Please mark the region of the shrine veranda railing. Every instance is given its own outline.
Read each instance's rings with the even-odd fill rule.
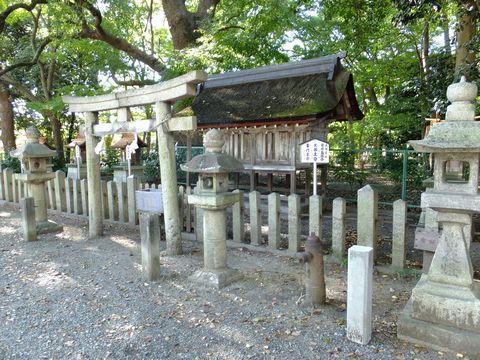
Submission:
[[[233,239],[231,243],[246,246],[262,247],[272,251],[285,251],[291,254],[301,251],[305,239],[312,231],[320,235],[324,243],[331,243],[333,253],[345,255],[347,230],[355,230],[356,216],[346,212],[345,200],[338,198],[333,201],[331,215],[323,216],[324,199],[319,196],[315,199],[308,198],[306,203],[301,201],[300,195],[284,196],[274,192],[267,196],[255,191],[249,193],[241,192],[240,201],[228,209],[227,224],[228,233],[227,238]],[[140,183],[132,177],[125,182],[101,181],[101,198],[104,220],[138,225],[135,196],[135,190],[158,188],[155,184]],[[64,214],[88,216],[88,188],[86,179],[80,180],[66,178],[64,171],[55,171],[55,178],[46,184],[47,204],[48,209]],[[187,202],[188,194],[195,190],[189,187],[179,186],[178,193],[182,232],[191,234],[192,238],[202,241],[202,214]],[[12,169],[3,169],[0,173],[0,200],[12,203],[19,203],[20,199],[27,196],[26,185],[15,179]],[[382,215],[380,219],[373,219],[379,225],[399,221]],[[392,230],[407,226],[405,217],[400,227],[393,226]],[[329,222],[333,225],[324,229],[324,224]],[[378,216],[378,211],[372,211],[372,216]],[[378,207],[378,203],[370,206]],[[376,240],[376,234],[371,236]]]

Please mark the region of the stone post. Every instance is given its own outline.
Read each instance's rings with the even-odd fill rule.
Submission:
[[[320,238],[320,242],[322,239],[322,235],[323,227],[322,220],[323,204],[323,200],[322,196],[318,195],[313,195],[309,197],[309,234],[313,233]]]
[[[73,212],[72,209],[72,196],[71,187],[72,179],[67,177],[64,180],[65,187],[64,185],[65,192],[66,204],[66,212],[69,213],[69,214]]]
[[[108,203],[109,213],[109,220],[114,221],[118,219],[118,209],[115,202],[115,182],[111,181],[108,181],[107,184]]]
[[[140,225],[141,245],[142,269],[144,276],[147,280],[154,281],[159,279],[160,275],[160,239],[161,235],[160,233],[159,216],[156,214],[142,212],[140,215]]]
[[[357,198],[357,244],[373,248],[373,255],[375,260],[376,255],[377,237],[378,202],[378,196],[377,191],[373,189],[370,185],[367,185],[357,191],[358,200]]]
[[[372,295],[373,273],[373,248],[356,245],[349,248],[348,255],[347,314],[347,338],[352,341],[364,345],[368,344],[371,338],[372,312]]]
[[[273,249],[278,249],[280,245],[280,195],[277,193],[272,193],[268,195],[268,246]]]
[[[300,251],[300,242],[301,228],[300,209],[301,209],[300,202],[300,196],[297,194],[292,194],[288,196],[288,237],[289,241],[288,248],[290,252],[296,252]]]
[[[0,165],[0,200],[5,200],[5,190],[4,179],[4,175],[3,171],[4,171]]]
[[[75,214],[79,215],[83,213],[79,189],[80,191],[80,181],[77,179],[73,179],[72,183],[73,201],[73,209]]]
[[[56,210],[56,201],[54,187],[54,180],[49,180],[47,183],[47,188],[50,206],[50,207],[52,210]],[[28,191],[26,187],[25,189],[28,194]],[[25,198],[26,197],[29,195],[25,194]]]
[[[172,135],[170,134],[166,125],[166,121],[171,115],[171,107],[168,103],[162,102],[156,102],[156,120],[161,124],[157,129],[157,134],[159,153],[160,169],[162,185],[162,190],[164,206],[164,214],[167,255],[180,255],[182,252],[182,246],[180,228],[179,210],[178,205],[177,192],[178,188],[176,175],[175,152]]]
[[[54,183],[55,191],[56,208],[58,212],[66,212],[66,199],[64,190],[65,182],[65,175],[63,171],[59,170],[58,169],[55,173]]]
[[[203,228],[203,214],[204,210],[202,208],[196,207],[194,208],[195,224],[195,230],[196,240],[199,242],[203,242],[204,237]],[[197,187],[194,189],[194,193],[197,194],[199,193],[199,186],[197,183]]]
[[[83,215],[88,216],[88,189],[87,180],[85,179],[81,179],[80,184],[81,194],[81,198]]]
[[[89,202],[88,207],[89,233],[89,237],[92,238],[103,235],[103,219],[102,194],[100,180],[100,159],[99,155],[95,153],[95,148],[98,143],[98,138],[93,135],[93,126],[98,123],[98,113],[90,112],[86,112],[85,116],[86,118],[85,127],[86,147],[87,169],[88,191],[88,198]]]
[[[186,193],[185,212],[185,229],[188,233],[192,232],[192,207],[190,203],[188,201],[188,196],[192,194],[192,190],[191,186],[187,186],[186,189]],[[188,175],[187,178],[190,178],[190,175]],[[151,185],[154,186],[154,184]]]
[[[34,199],[30,197],[26,198],[22,198],[20,201],[21,210],[22,218],[22,225],[24,237],[24,241],[33,241],[37,240],[37,232],[36,227],[35,214]]]
[[[338,197],[333,200],[332,211],[332,246],[333,254],[341,258],[343,257],[345,252],[346,230],[345,222],[346,214],[346,201],[342,198]]]
[[[233,192],[239,193],[239,201],[233,204],[232,209],[233,237],[233,241],[238,242],[244,242],[244,231],[245,233],[244,226],[245,219],[244,212],[244,192],[238,189]]]
[[[138,179],[133,175],[127,177],[128,209],[129,224],[134,225],[138,224],[138,220],[136,208],[135,196],[135,192],[138,188]]]
[[[252,191],[249,195],[250,222],[250,236],[252,245],[260,245],[262,239],[261,226],[262,220],[261,220],[260,197],[260,193],[257,191]]]
[[[116,185],[118,201],[118,216],[119,222],[123,223],[127,222],[127,207],[125,199],[126,198],[125,193],[126,195],[126,187],[124,183],[120,181],[115,181]]]
[[[4,174],[5,195],[5,199],[8,203],[13,201],[13,188],[12,184],[13,176],[13,170],[9,168],[8,168],[6,169],[5,169],[3,174]]]
[[[12,201],[15,203],[18,203],[19,201],[19,189],[17,180],[13,177],[12,180],[12,193],[13,197]]]
[[[406,243],[407,203],[401,199],[393,202],[393,217],[392,240],[392,268],[404,269],[406,262]]]

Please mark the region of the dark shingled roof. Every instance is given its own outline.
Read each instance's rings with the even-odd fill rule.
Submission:
[[[226,125],[261,121],[272,122],[289,119],[328,117],[337,120],[345,120],[349,118],[355,120],[364,118],[355,97],[352,75],[341,67],[340,60],[346,53],[340,53],[331,56],[279,65],[268,66],[254,69],[221,74],[211,76],[201,87],[192,105],[195,114],[199,125]],[[344,95],[347,101],[341,100]],[[345,109],[345,103],[350,104]]]

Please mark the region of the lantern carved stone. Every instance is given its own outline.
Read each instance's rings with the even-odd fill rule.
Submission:
[[[40,134],[38,130],[35,126],[31,126],[26,131],[27,142],[21,148],[11,151],[11,155],[20,159],[23,165],[23,173],[19,174],[15,174],[15,178],[27,184],[28,196],[33,197],[35,206],[35,217],[37,230],[37,234],[61,231],[63,227],[47,219],[46,190],[46,182],[54,178],[54,174],[48,171],[48,160],[55,155],[56,151],[50,149],[45,145],[39,143]]]
[[[478,86],[463,79],[459,82],[448,87],[447,96],[452,104],[447,108],[446,121],[434,125],[425,139],[409,142],[417,151],[434,153],[435,157],[433,189],[428,189],[423,193],[421,202],[422,208],[430,208],[437,211],[437,219],[443,229],[427,275],[423,274],[413,291],[410,299],[398,322],[398,336],[402,339],[431,346],[438,349],[465,352],[474,358],[480,358],[480,282],[473,280],[473,270],[469,251],[470,241],[464,230],[466,225],[471,224],[472,214],[480,212],[480,196],[478,192],[478,182],[480,147],[480,122],[475,121],[475,101]],[[461,161],[465,170],[463,178],[453,180],[447,176],[448,161]]]

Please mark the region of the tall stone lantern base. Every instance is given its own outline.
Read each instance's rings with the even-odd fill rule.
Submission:
[[[480,358],[480,284],[473,280],[473,271],[463,230],[464,226],[470,223],[471,215],[466,213],[439,212],[438,220],[443,226],[442,236],[436,251],[428,274],[423,274],[419,282],[413,290],[412,295],[406,307],[399,317],[397,325],[398,338],[420,344],[444,351],[453,350],[459,352],[464,352],[475,358]]]
[[[206,286],[214,287],[219,289],[229,285],[241,279],[242,275],[238,270],[227,267],[226,224],[226,215],[225,208],[234,202],[238,201],[239,193],[225,193],[215,199],[211,196],[193,195],[188,200],[204,210],[203,215],[203,224],[204,242],[203,246],[204,258],[204,268],[196,271],[190,278],[192,280]]]

